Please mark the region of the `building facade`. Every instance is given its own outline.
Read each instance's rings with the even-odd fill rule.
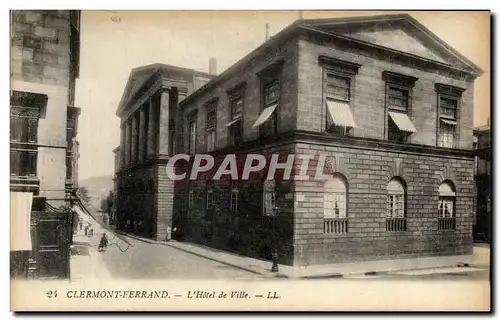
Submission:
[[[26,274],[28,269],[41,277],[66,274],[64,271],[54,271],[50,265],[50,259],[55,265],[65,266],[65,262],[57,261],[66,255],[64,249],[72,236],[64,233],[51,240],[47,234],[53,234],[59,223],[59,215],[47,213],[46,220],[42,219],[34,214],[49,212],[49,208],[60,208],[66,205],[70,195],[77,186],[77,178],[78,144],[76,140],[78,119],[81,110],[75,106],[75,86],[79,73],[80,12],[67,10],[31,11],[17,10],[11,12],[11,59],[10,132],[10,190],[22,198],[23,193],[29,193],[32,204],[33,214],[28,210],[27,215],[31,215],[31,236],[33,247],[29,250],[11,252],[11,270],[15,273]],[[41,255],[45,247],[51,247],[58,257],[50,257]],[[58,233],[63,233],[64,228],[60,228]],[[21,216],[21,212],[15,214]]]
[[[492,207],[491,203],[492,193],[491,150],[491,131],[489,123],[487,126],[482,126],[474,128],[474,148],[476,153],[475,160],[475,174],[477,194],[477,209],[474,227],[474,239],[477,241],[491,241],[491,221]]]
[[[267,181],[263,175],[251,176],[249,180],[235,179],[214,180],[208,173],[204,179],[175,181],[173,223],[182,238],[254,257],[267,258],[276,250],[280,264],[303,265],[404,257],[471,254],[476,191],[474,177],[473,133],[473,103],[474,81],[483,71],[408,15],[386,15],[370,17],[296,21],[207,84],[183,100],[176,115],[176,151],[192,154],[209,153],[219,162],[228,154],[234,153],[241,164],[248,153],[264,155],[268,160],[272,154],[279,154],[281,163],[291,154],[309,154],[314,168],[322,155],[327,157],[324,173],[329,179],[322,181],[279,178]],[[190,164],[178,162],[177,171],[189,171]]]
[[[177,126],[176,120],[178,105],[185,97],[204,85],[211,79],[213,75],[179,67],[157,64],[136,68],[132,70],[116,114],[121,120],[121,137],[119,149],[119,168],[116,174],[117,203],[116,216],[117,229],[136,233],[156,239],[165,240],[168,232],[172,230],[173,182],[164,180],[166,163],[176,147],[174,138]],[[209,65],[216,67],[213,59]]]

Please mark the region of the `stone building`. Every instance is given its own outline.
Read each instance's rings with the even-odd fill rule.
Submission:
[[[174,134],[178,125],[175,121],[179,103],[187,96],[207,83],[214,75],[189,69],[161,64],[154,64],[132,69],[116,114],[120,119],[121,125],[121,137],[119,149],[119,169],[116,174],[117,204],[117,228],[121,230],[132,231],[152,238],[164,240],[171,229],[173,198],[173,183],[164,180],[166,162],[175,148]],[[210,62],[211,68],[215,68],[215,59]]]
[[[77,127],[80,108],[75,106],[75,84],[79,75],[80,29],[80,12],[67,10],[39,11],[11,10],[10,131],[10,172],[11,216],[23,223],[15,226],[26,227],[23,231],[16,232],[20,242],[25,238],[24,247],[11,252],[11,268],[13,272],[25,275],[27,271],[41,276],[67,276],[66,262],[71,234],[65,233],[65,228],[71,216],[52,213],[48,210],[66,205],[70,195],[77,187],[78,156]],[[41,220],[35,213],[44,213],[45,220]]]
[[[475,160],[475,174],[477,193],[477,210],[474,225],[474,238],[478,241],[491,241],[491,216],[492,212],[491,197],[492,186],[491,163],[491,133],[490,124],[474,128],[474,148],[476,153]]]
[[[219,161],[225,154],[236,153],[238,159],[250,153],[268,156],[275,153],[285,158],[290,154],[308,154],[314,166],[322,154],[328,157],[324,173],[329,178],[325,181],[290,179],[265,180],[258,175],[249,180],[211,180],[209,174],[203,179],[176,182],[174,190],[166,178],[159,183],[162,192],[175,194],[173,224],[183,238],[254,257],[268,258],[275,247],[281,264],[302,265],[391,258],[472,254],[472,228],[475,205],[473,137],[473,103],[474,81],[483,71],[440,39],[410,15],[389,15],[334,19],[300,20],[287,27],[201,88],[180,102],[176,117],[177,152],[210,153]],[[168,150],[171,145],[161,141],[158,148]],[[162,131],[160,140],[168,140],[167,131]],[[177,167],[180,172],[185,168],[180,161]]]

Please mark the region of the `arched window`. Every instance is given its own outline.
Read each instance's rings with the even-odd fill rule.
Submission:
[[[263,184],[263,215],[266,216],[274,216],[275,214],[276,190],[275,192],[276,186],[275,181],[273,180],[265,180]]]
[[[397,178],[393,178],[387,185],[387,201],[386,224],[386,231],[397,232],[406,231],[407,226],[406,221],[406,215],[405,211],[406,207],[406,188],[403,181]]]
[[[456,198],[455,193],[455,189],[452,183],[445,181],[439,187],[438,219],[438,229],[442,230],[445,229],[455,229],[455,200]]]
[[[344,179],[338,176],[334,176],[334,177],[326,181],[324,187],[325,187],[324,200],[324,219],[343,218],[347,218],[347,212],[346,210],[347,206],[347,187]]]
[[[348,228],[347,223],[347,184],[345,179],[339,175],[335,175],[324,183],[324,233],[331,234],[340,234],[347,233]]]
[[[401,218],[405,217],[405,187],[399,179],[392,179],[387,186],[388,197],[387,198],[387,218]]]

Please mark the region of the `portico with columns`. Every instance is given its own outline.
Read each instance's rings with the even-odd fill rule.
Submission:
[[[200,84],[199,79],[210,80],[210,75],[187,69],[163,65],[155,65],[133,69],[116,114],[120,119],[120,166],[117,176],[117,229],[133,233],[159,240],[165,240],[172,230],[172,225],[174,194],[174,182],[169,180],[166,174],[166,167],[169,159],[175,152],[175,128],[180,128],[180,120],[176,119],[178,104],[182,100]]]

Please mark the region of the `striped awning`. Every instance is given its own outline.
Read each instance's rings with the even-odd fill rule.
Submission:
[[[226,124],[227,127],[229,127],[237,122],[241,120],[241,118],[236,118],[238,119],[235,119]]]
[[[335,125],[347,127],[357,127],[350,109],[349,104],[342,102],[327,100],[327,107],[328,113],[332,120]]]
[[[401,131],[409,132],[413,133],[417,131],[414,125],[406,113],[393,112],[389,112],[389,114],[392,119],[397,126]]]
[[[33,198],[33,194],[24,192],[10,192],[10,251],[32,251],[31,234],[31,213]]]
[[[277,106],[277,104],[274,104],[269,107],[265,108],[261,113],[258,118],[255,122],[252,127],[254,128],[259,126],[266,122],[270,117],[275,110]]]
[[[446,124],[452,125],[456,125],[458,123],[455,121],[441,118],[440,117],[440,121]]]

